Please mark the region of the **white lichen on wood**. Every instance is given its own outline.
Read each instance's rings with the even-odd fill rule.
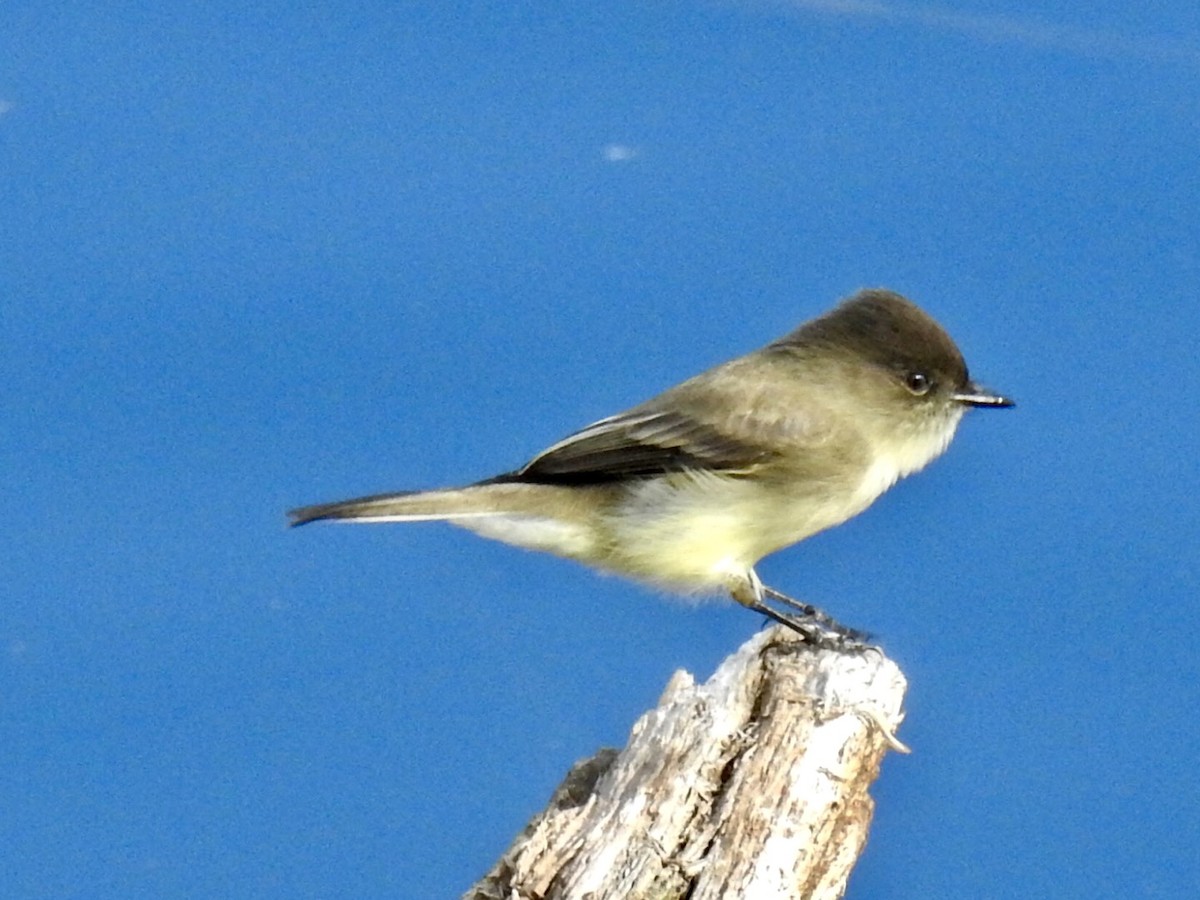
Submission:
[[[893,735],[901,722],[905,679],[897,667],[879,651],[847,652],[813,649],[784,629],[771,628],[748,641],[702,686],[683,670],[673,675],[658,705],[636,723],[624,751],[604,751],[574,768],[545,810],[530,823],[489,874],[465,895],[465,900],[648,900],[740,898],[834,898],[842,896],[851,869],[865,843],[874,805],[868,790],[888,749],[903,749]]]

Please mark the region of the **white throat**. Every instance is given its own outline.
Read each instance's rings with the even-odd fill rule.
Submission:
[[[868,503],[883,493],[900,479],[920,470],[946,450],[955,433],[964,411],[961,407],[956,407],[947,416],[931,419],[917,427],[899,434],[893,433],[886,438],[877,440],[875,458],[864,474],[859,490],[860,494]]]

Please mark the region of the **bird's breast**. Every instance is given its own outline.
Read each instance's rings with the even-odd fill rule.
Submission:
[[[615,506],[606,521],[611,557],[610,568],[668,586],[697,589],[723,585],[733,574],[743,574],[764,556],[836,524],[859,512],[871,500],[863,497],[853,483],[797,483],[706,473],[689,473],[685,476],[651,479],[631,487],[624,501]]]

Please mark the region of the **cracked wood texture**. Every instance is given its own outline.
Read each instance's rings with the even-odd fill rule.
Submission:
[[[898,747],[892,735],[901,722],[905,679],[898,667],[877,650],[853,653],[814,649],[777,626],[759,633],[728,658],[706,683],[699,685],[682,669],[673,675],[658,705],[638,720],[623,751],[605,749],[574,767],[547,806],[523,831],[489,873],[464,896],[464,900],[713,900],[720,898],[788,898],[821,900],[842,897],[852,867],[864,845],[874,806],[868,790],[888,749]]]

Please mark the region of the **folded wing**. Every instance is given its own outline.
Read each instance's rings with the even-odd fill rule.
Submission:
[[[744,474],[777,458],[781,449],[793,457],[803,447],[823,440],[832,426],[829,416],[808,397],[801,398],[764,380],[748,390],[745,379],[725,377],[731,363],[629,410],[599,421],[549,447],[523,467],[496,480],[570,484],[589,484],[694,470]]]

